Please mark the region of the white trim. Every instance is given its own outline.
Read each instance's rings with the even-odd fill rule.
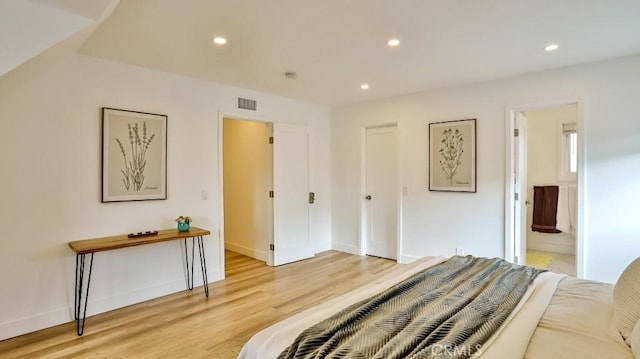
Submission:
[[[1,323],[0,324],[0,340],[4,340],[58,325],[63,323],[67,323],[73,320],[73,307],[65,307],[43,313],[41,313],[28,317]]]
[[[362,256],[366,254],[367,230],[366,205],[365,199],[366,193],[366,127],[362,126],[360,130],[360,142],[361,146],[360,153],[360,194],[359,198],[360,202],[359,211],[360,221],[358,249],[358,253]]]
[[[527,118],[521,111],[517,111],[512,114],[514,128],[519,131],[518,140],[513,135],[513,150],[518,149],[518,158],[513,157],[514,172],[517,172],[519,181],[514,180],[514,192],[519,194],[520,207],[515,207],[515,200],[514,198],[513,215],[514,221],[513,232],[515,236],[519,235],[520,243],[514,242],[514,263],[516,255],[518,258],[517,264],[526,264],[527,232],[526,227],[528,209],[526,205],[526,201],[528,197],[528,188],[527,181],[528,177],[527,168],[528,154],[526,145],[528,137]],[[520,217],[515,220],[516,216]]]
[[[90,299],[87,308],[87,316],[90,316],[106,312],[179,292],[187,291],[185,279],[181,278],[157,285],[140,288],[123,293],[96,299]],[[44,313],[40,313],[27,317],[0,323],[0,340],[6,339],[33,332],[39,330],[70,322],[74,320],[72,303],[69,306],[49,311]],[[208,274],[208,279],[214,282],[223,279],[224,272],[214,272]],[[201,273],[194,273],[194,285],[196,289],[204,284]],[[71,294],[74,288],[69,288]],[[200,295],[204,298],[204,294],[197,293]],[[74,298],[72,293],[69,298]]]
[[[586,116],[586,101],[576,101],[578,108],[578,112],[577,131],[578,135],[577,154],[577,183],[576,224],[576,276],[579,278],[586,278],[586,274],[585,270],[586,266],[585,258],[587,238],[587,234],[585,230],[584,221],[587,208],[585,200],[585,195],[587,186],[586,169],[586,138],[587,136],[584,125]]]
[[[515,230],[515,225],[514,218],[515,214],[513,209],[515,205],[515,201],[512,194],[515,193],[515,160],[514,156],[515,148],[515,141],[514,137],[515,125],[515,111],[510,107],[505,107],[505,125],[506,129],[505,134],[505,158],[506,162],[505,169],[505,203],[504,258],[509,261],[514,262],[515,258],[514,247],[515,249],[515,239],[512,237]]]
[[[403,188],[404,188],[403,165],[403,148],[401,138],[403,139],[401,127],[397,122],[395,123],[396,129],[396,139],[397,161],[397,187],[396,191],[397,195],[397,244],[396,255],[398,263],[407,263],[403,261],[403,239],[402,241],[403,233],[403,209],[404,193]]]
[[[402,255],[400,256],[399,257],[399,263],[402,264],[409,264],[422,258],[423,257],[419,257],[408,255]]]
[[[513,238],[514,228],[514,214],[513,209],[515,202],[513,195],[516,188],[514,183],[515,179],[514,174],[515,165],[514,150],[515,143],[513,134],[515,127],[515,113],[571,105],[577,105],[578,111],[577,125],[578,141],[578,160],[577,177],[576,232],[575,236],[576,242],[576,276],[584,279],[585,271],[585,263],[584,258],[585,248],[584,217],[585,213],[584,196],[586,185],[585,173],[586,155],[584,126],[585,106],[585,101],[580,99],[569,99],[569,100],[524,106],[517,106],[513,105],[505,107],[506,135],[505,196],[505,221],[504,258],[513,262],[515,254],[514,250],[515,238]]]
[[[266,252],[257,250],[243,246],[228,242],[225,242],[225,246],[228,250],[250,257],[266,262],[268,257]]]
[[[223,129],[224,115],[222,111],[218,111],[218,196],[219,204],[218,202],[219,214],[219,256],[218,260],[220,264],[220,269],[223,274],[223,279],[226,278],[225,249],[224,224],[225,223],[224,212],[224,189],[223,182],[224,184],[223,169],[223,140],[224,134]]]
[[[358,255],[360,255],[359,247],[355,245],[350,244],[346,244],[333,242],[331,248],[334,250],[347,253]]]

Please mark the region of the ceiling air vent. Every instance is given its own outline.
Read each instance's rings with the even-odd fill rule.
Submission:
[[[243,109],[255,111],[257,110],[257,104],[256,100],[254,100],[243,98],[238,98],[238,107],[239,109]]]

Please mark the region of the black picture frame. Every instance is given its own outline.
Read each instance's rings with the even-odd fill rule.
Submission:
[[[113,202],[155,200],[162,200],[167,199],[167,123],[168,119],[167,115],[102,107],[102,153],[101,182],[102,194],[101,199],[102,203]]]
[[[429,191],[458,192],[466,192],[473,193],[477,192],[477,135],[476,118],[441,122],[429,123],[429,140],[428,187]]]

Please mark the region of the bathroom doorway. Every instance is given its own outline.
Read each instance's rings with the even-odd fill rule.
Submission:
[[[512,146],[513,172],[513,206],[512,216],[513,230],[514,260],[519,263],[530,265],[573,276],[579,275],[580,251],[578,210],[580,157],[580,146],[581,140],[579,135],[580,109],[578,103],[516,110],[511,111],[514,130]]]

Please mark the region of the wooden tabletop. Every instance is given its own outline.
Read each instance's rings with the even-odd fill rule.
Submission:
[[[180,232],[176,229],[159,230],[157,235],[151,235],[131,238],[126,235],[122,235],[69,242],[69,247],[78,254],[84,254],[136,246],[155,243],[187,238],[209,235],[211,231],[195,227],[190,227],[190,231]]]

